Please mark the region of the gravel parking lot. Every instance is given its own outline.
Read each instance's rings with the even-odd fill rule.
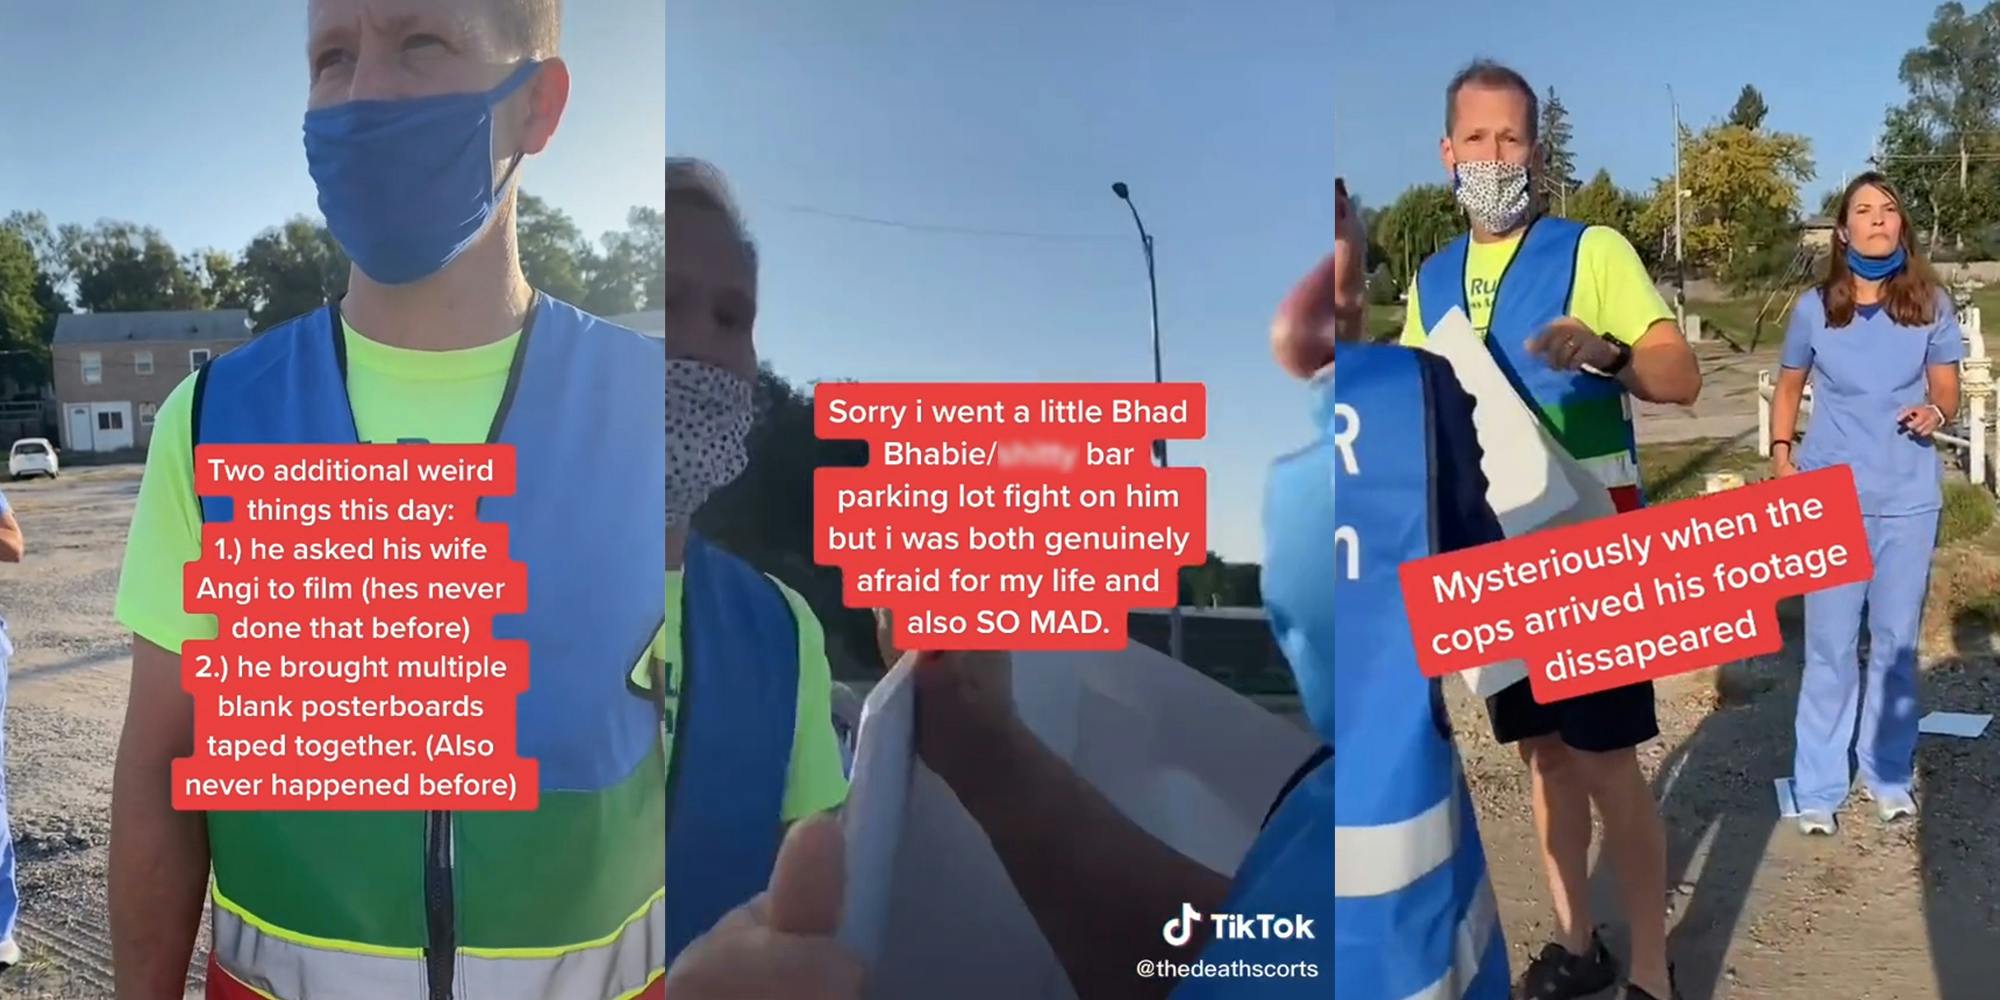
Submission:
[[[70,469],[59,479],[4,484],[27,539],[27,557],[20,565],[0,566],[0,606],[17,650],[10,667],[5,729],[8,802],[18,857],[24,963],[0,975],[0,998],[104,998],[113,994],[105,887],[113,760],[125,705],[130,658],[128,636],[113,619],[113,603],[125,538],[141,474],[138,466]],[[197,980],[190,982],[191,995],[199,995]]]
[[[1659,685],[1662,737],[1641,754],[1666,806],[1672,946],[1685,996],[1774,1000],[1834,997],[1879,1000],[1984,1000],[2000,980],[2000,841],[1991,836],[2000,801],[2000,732],[1970,742],[1926,736],[1918,754],[1925,815],[1919,823],[1884,829],[1857,805],[1844,814],[1839,838],[1804,842],[1776,816],[1770,781],[1788,770],[1791,711],[1797,683],[1797,620],[1783,616],[1785,652],[1728,668],[1730,696],[1719,702],[1713,674],[1677,678]],[[111,615],[123,544],[139,482],[138,467],[74,469],[59,480],[5,484],[28,538],[28,560],[0,568],[0,603],[15,643],[5,724],[9,802],[19,858],[25,962],[0,976],[0,998],[103,999],[112,994],[105,886],[112,765],[126,697],[130,640]],[[1516,970],[1551,931],[1522,768],[1512,752],[1491,742],[1482,712],[1455,682],[1448,691]],[[1924,707],[1989,712],[2000,702],[2000,677],[1984,656],[1926,658]],[[1616,895],[1600,876],[1595,909],[1622,951]]]

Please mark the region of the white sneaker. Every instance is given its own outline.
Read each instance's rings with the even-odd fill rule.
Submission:
[[[11,938],[0,940],[0,970],[20,963],[22,956],[21,951],[17,943]]]
[[[1880,819],[1886,823],[1917,815],[1917,806],[1910,792],[1901,790],[1873,794]]]
[[[1830,812],[1822,810],[1808,810],[1802,812],[1797,819],[1800,832],[1807,835],[1833,835],[1836,831],[1837,825],[1834,815]]]

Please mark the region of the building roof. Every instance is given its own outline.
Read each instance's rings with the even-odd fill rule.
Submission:
[[[250,315],[244,310],[170,311],[81,313],[59,315],[53,344],[91,344],[160,341],[248,341],[251,337]]]

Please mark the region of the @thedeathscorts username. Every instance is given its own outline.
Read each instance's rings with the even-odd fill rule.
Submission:
[[[1162,928],[1162,939],[1172,947],[1183,947],[1191,940],[1195,926],[1205,920],[1211,925],[1213,936],[1220,940],[1314,940],[1313,919],[1301,916],[1281,916],[1270,914],[1201,913],[1190,904],[1183,903],[1180,916],[1166,922]],[[1156,960],[1139,961],[1136,971],[1140,978],[1317,978],[1318,966],[1312,962],[1260,963],[1237,960],[1227,962]]]

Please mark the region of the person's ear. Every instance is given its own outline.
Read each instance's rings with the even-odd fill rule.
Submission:
[[[1455,178],[1456,157],[1449,137],[1440,138],[1440,158],[1448,178]]]
[[[519,151],[524,155],[535,155],[544,151],[555,133],[566,108],[571,88],[571,77],[563,60],[552,57],[542,62],[534,80],[526,88],[527,113],[522,125]]]

